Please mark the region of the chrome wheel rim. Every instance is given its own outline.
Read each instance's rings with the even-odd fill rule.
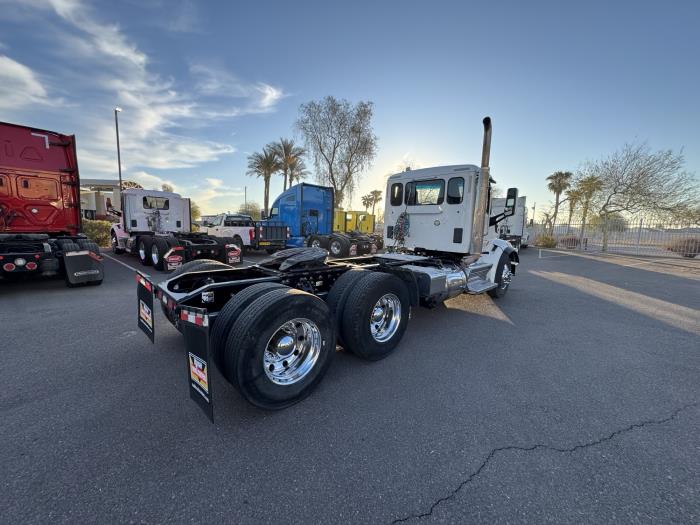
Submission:
[[[263,357],[263,366],[268,379],[278,385],[291,385],[301,380],[309,374],[318,360],[321,351],[322,341],[320,329],[313,321],[305,318],[295,318],[285,323],[277,329],[268,341]]]
[[[392,293],[387,293],[379,299],[370,312],[370,328],[373,339],[378,342],[385,342],[391,339],[397,333],[401,320],[401,303],[398,297]]]
[[[339,255],[341,250],[340,242],[338,241],[332,241],[330,245],[330,250],[333,255]]]
[[[157,265],[160,259],[158,249],[156,245],[154,244],[151,249],[151,257],[153,264]]]
[[[311,244],[311,246],[315,248],[319,248],[320,246],[320,241],[318,239],[314,239]]]
[[[111,240],[112,244],[112,248],[115,252],[118,247],[118,242],[116,236],[112,236]]]
[[[513,275],[509,268],[510,264],[504,264],[501,276],[500,288],[505,289],[508,287],[512,280]]]
[[[138,251],[140,259],[141,259],[142,261],[147,259],[146,258],[145,246],[143,242],[140,242],[139,245]]]

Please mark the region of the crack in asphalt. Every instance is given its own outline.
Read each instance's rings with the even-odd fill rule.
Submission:
[[[406,522],[413,519],[420,519],[430,516],[439,505],[455,498],[460,491],[478,477],[496,455],[501,452],[514,451],[530,452],[537,450],[547,450],[560,453],[571,453],[610,441],[623,434],[640,429],[648,425],[658,425],[667,423],[673,420],[683,411],[700,406],[700,401],[684,405],[675,410],[668,416],[662,419],[650,419],[635,423],[621,429],[616,430],[598,439],[566,448],[562,448],[544,444],[536,444],[528,447],[513,445],[498,447],[491,450],[479,466],[464,480],[459,483],[448,495],[441,497],[434,501],[427,512],[413,514],[400,518],[395,519],[390,523],[393,525]]]

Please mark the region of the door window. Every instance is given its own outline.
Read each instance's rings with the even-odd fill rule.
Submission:
[[[464,178],[460,177],[449,178],[447,192],[447,204],[458,204],[462,203],[464,191]]]

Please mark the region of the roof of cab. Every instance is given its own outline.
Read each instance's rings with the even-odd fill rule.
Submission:
[[[390,176],[388,180],[397,179],[415,179],[429,177],[433,177],[441,175],[449,175],[458,172],[470,171],[473,172],[480,170],[478,166],[470,164],[465,164],[461,165],[455,165],[441,166],[404,171]]]

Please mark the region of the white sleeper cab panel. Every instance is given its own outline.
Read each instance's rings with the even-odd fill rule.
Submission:
[[[190,232],[190,204],[189,199],[183,198],[177,193],[135,189],[129,189],[122,192],[125,204],[124,209],[124,224],[129,231],[178,232]]]
[[[384,233],[387,246],[402,246],[411,250],[418,248],[429,250],[457,253],[467,253],[469,249],[472,224],[472,216],[476,197],[477,179],[480,169],[473,165],[453,165],[407,171],[390,176],[387,183],[384,221],[385,225]],[[409,222],[408,234],[403,243],[399,243],[393,233],[400,215],[405,212],[408,214]],[[391,228],[392,236],[388,236]]]

